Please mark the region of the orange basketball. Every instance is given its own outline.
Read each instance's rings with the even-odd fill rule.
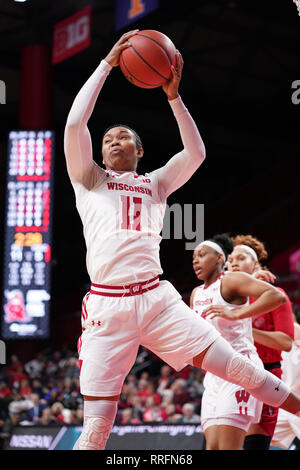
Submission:
[[[120,58],[120,67],[124,75],[130,82],[139,87],[144,88],[155,88],[160,86],[172,77],[171,65],[175,65],[175,57],[176,49],[172,41],[164,34],[158,31],[152,30],[143,30],[129,38],[130,46],[122,51]]]

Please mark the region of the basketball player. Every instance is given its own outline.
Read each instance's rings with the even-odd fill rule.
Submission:
[[[286,293],[280,289],[286,295],[287,301],[275,309],[262,315],[258,315],[252,319],[253,333],[256,348],[265,368],[280,379],[282,374],[281,363],[282,358],[281,351],[289,351],[292,347],[294,331],[293,318],[291,303]],[[253,275],[260,266],[263,261],[267,259],[268,255],[263,243],[256,238],[250,235],[238,235],[232,239],[235,246],[233,251],[228,257],[228,271],[239,272],[241,271]],[[244,449],[249,450],[268,450],[276,425],[279,408],[264,404],[259,422],[252,424],[249,429],[244,444]]]
[[[247,357],[257,365],[264,368],[255,349],[252,333],[252,323],[251,316],[267,309],[271,305],[278,304],[275,289],[267,284],[252,278],[235,273],[224,274],[224,268],[227,257],[233,250],[233,240],[228,236],[224,234],[213,237],[211,241],[204,241],[194,251],[193,267],[198,278],[204,281],[203,285],[196,287],[192,292],[190,304],[197,314],[202,315],[211,322],[236,351]],[[241,387],[207,372],[204,379],[205,390],[202,398],[201,415],[201,420],[206,440],[206,449],[211,450],[241,450],[243,445],[246,434],[252,422],[259,421],[263,403]],[[235,318],[227,319],[213,316],[217,308],[229,312],[234,312]],[[249,298],[255,291],[258,304],[253,309],[249,308]],[[278,290],[277,295],[279,300],[281,294]]]
[[[159,276],[162,272],[159,257],[160,236],[167,197],[186,182],[199,167],[205,158],[205,148],[197,127],[178,93],[183,64],[180,52],[176,52],[176,66],[172,68],[172,77],[162,87],[178,125],[184,148],[160,168],[146,175],[138,175],[136,170],[139,159],[143,157],[144,151],[137,133],[125,125],[111,126],[104,134],[101,146],[105,170],[93,160],[91,138],[87,125],[99,94],[112,68],[119,66],[120,52],[129,45],[128,40],[136,31],[124,33],[80,90],[74,101],[68,116],[65,131],[65,152],[68,172],[75,194],[77,208],[83,224],[83,230],[87,248],[87,267],[91,282],[91,289],[83,299],[82,335],[78,343],[81,364],[80,379],[81,392],[84,397],[84,420],[82,433],[73,448],[83,450],[104,450],[116,414],[119,394],[124,380],[133,365],[139,345],[145,346],[176,370],[180,370],[187,364],[205,368],[233,382],[241,382],[263,399],[284,407],[295,413],[300,410],[300,400],[283,384],[278,385],[270,374],[262,374],[250,361],[234,352],[230,346],[208,322],[193,315],[173,286],[167,281],[159,282]]]
[[[283,381],[289,385],[296,393],[300,393],[300,326],[294,317],[294,327],[295,333],[292,348],[290,351],[284,351],[282,354],[282,377]],[[271,444],[273,446],[279,447],[286,450],[289,449],[296,436],[300,441],[300,417],[292,414],[284,410],[280,409],[278,415],[276,426],[272,439]]]

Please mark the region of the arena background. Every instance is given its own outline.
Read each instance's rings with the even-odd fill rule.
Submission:
[[[7,342],[7,359],[13,353],[20,354],[25,361],[47,345],[56,348],[75,343],[80,332],[80,301],[90,285],[85,266],[85,247],[80,220],[75,207],[73,191],[67,175],[63,150],[63,135],[66,118],[76,93],[123,32],[135,28],[160,30],[170,37],[182,54],[185,63],[179,92],[198,126],[207,150],[207,159],[191,180],[169,198],[169,204],[205,204],[205,238],[221,232],[252,234],[264,241],[270,254],[269,265],[278,277],[278,284],[288,290],[295,305],[299,302],[299,274],[290,270],[289,256],[300,248],[299,225],[300,194],[299,189],[299,121],[300,105],[294,97],[293,83],[299,78],[299,18],[294,1],[202,0],[189,2],[161,0],[157,9],[130,25],[116,31],[115,24],[115,2],[107,0],[64,0],[56,3],[51,0],[30,0],[20,3],[9,0],[0,0],[0,79],[6,83],[6,103],[0,106],[0,154],[1,260],[4,253],[4,213],[6,182],[8,134],[12,130],[21,129],[21,55],[23,47],[29,44],[44,44],[51,53],[54,24],[91,5],[92,30],[90,46],[62,62],[49,66],[49,111],[44,115],[48,128],[55,130],[55,159],[51,320],[51,337],[44,341],[22,340]],[[131,85],[116,68],[109,76],[89,124],[93,141],[94,157],[101,164],[100,145],[102,132],[111,122],[126,122],[138,131],[144,144],[145,155],[140,164],[139,173],[151,171],[164,163],[182,147],[177,127],[162,89],[144,90]],[[192,251],[185,251],[185,240],[170,240],[161,242],[161,260],[165,278],[172,281],[186,300],[197,282],[192,269]],[[30,121],[30,109],[26,116]],[[1,277],[1,299],[3,286]]]

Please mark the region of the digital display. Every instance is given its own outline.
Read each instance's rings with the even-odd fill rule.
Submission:
[[[30,337],[39,338],[48,338],[49,332],[50,283],[52,227],[52,191],[54,148],[54,135],[52,131],[11,131],[9,135],[6,200],[5,229],[3,297],[2,312],[2,338],[6,339]]]

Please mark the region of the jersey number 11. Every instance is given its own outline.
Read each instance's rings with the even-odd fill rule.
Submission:
[[[121,197],[122,211],[122,216],[121,229],[130,230],[134,230],[141,231],[141,211],[142,199],[139,197],[126,196],[122,195]],[[133,204],[133,214],[130,210]]]

